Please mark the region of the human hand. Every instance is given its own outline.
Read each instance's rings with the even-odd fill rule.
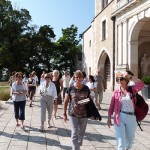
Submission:
[[[112,126],[112,122],[110,117],[109,119],[108,117],[107,124],[110,129],[110,126]]]
[[[127,73],[126,71],[123,75],[123,77],[127,79],[131,79],[132,77],[132,75]]]
[[[68,114],[64,113],[63,116],[64,121],[66,122],[67,120],[67,115]]]

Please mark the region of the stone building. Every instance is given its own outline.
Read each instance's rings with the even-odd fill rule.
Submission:
[[[116,84],[115,79],[115,72],[121,72],[127,70],[132,70],[134,74],[140,78],[144,75],[150,75],[150,49],[149,51],[150,45],[150,0],[95,0],[95,16],[90,26],[83,34],[83,58],[84,62],[83,67],[87,74],[92,74],[94,75],[97,69],[103,69],[103,74],[106,80],[107,88],[111,89],[115,88]]]

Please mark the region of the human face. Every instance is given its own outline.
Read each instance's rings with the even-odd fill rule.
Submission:
[[[75,76],[74,78],[75,82],[80,83],[82,82],[83,78],[82,76]]]
[[[126,86],[127,84],[127,82],[124,77],[120,77],[118,81],[119,81],[121,87],[122,86]]]
[[[22,80],[22,75],[18,75],[17,78],[17,80]]]
[[[49,77],[45,77],[46,82],[49,82],[50,81],[50,77],[48,76]]]

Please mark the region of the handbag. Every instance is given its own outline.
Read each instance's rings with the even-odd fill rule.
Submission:
[[[131,86],[129,86],[128,89],[131,94],[131,98],[133,101],[134,96],[136,98],[136,102],[134,102],[135,106],[135,114],[138,125],[140,127],[141,131],[143,131],[140,126],[140,122],[145,118],[149,110],[149,106],[148,105],[145,101],[143,97],[137,93],[135,94],[134,94]]]

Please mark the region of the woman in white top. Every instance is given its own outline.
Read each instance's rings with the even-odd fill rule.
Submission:
[[[12,85],[12,98],[14,105],[14,109],[16,122],[16,126],[19,126],[19,120],[21,120],[21,129],[24,129],[25,112],[26,97],[27,87],[26,87],[24,83],[23,85],[22,78],[22,72],[17,72],[16,75],[16,83],[15,81]]]
[[[85,84],[89,87],[90,91],[90,96],[94,102],[95,93],[94,92],[96,91],[97,87],[96,83],[94,79],[94,76],[90,75],[89,76],[89,81]]]
[[[46,74],[44,75],[45,81],[46,82],[41,83],[39,90],[39,92],[41,96],[40,105],[41,103],[41,128],[40,126],[39,131],[43,131],[44,129],[44,123],[46,120],[46,108],[48,112],[48,128],[52,127],[50,126],[50,122],[52,115],[53,107],[53,103],[57,103],[57,93],[55,85],[50,79],[51,79],[51,75],[50,74]]]

